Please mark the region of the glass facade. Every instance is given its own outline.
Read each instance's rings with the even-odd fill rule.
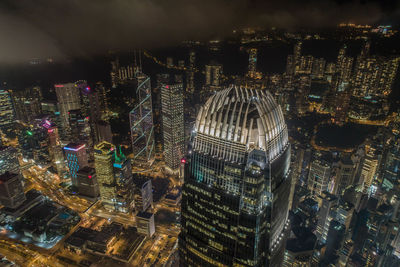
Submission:
[[[129,115],[133,156],[134,156],[133,161],[146,162],[152,163],[154,156],[154,132],[152,108],[151,90],[150,77],[149,77],[142,73],[137,73],[135,77],[137,79],[136,98],[136,102],[135,106]]]
[[[190,143],[185,169],[185,181],[182,194],[182,215],[181,220],[182,230],[179,240],[181,266],[278,266],[282,264],[285,246],[290,188],[289,166],[290,162],[290,146],[287,140],[287,130],[281,115],[280,108],[269,93],[238,87],[231,87],[214,95],[200,111]]]

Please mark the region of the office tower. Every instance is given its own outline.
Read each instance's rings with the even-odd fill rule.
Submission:
[[[335,220],[332,220],[330,224],[327,239],[327,243],[323,262],[327,264],[334,264],[336,260],[337,262],[337,257],[339,254],[341,248],[345,233],[345,227],[339,222]]]
[[[123,154],[120,145],[119,149],[114,150],[114,161],[113,165],[114,169],[114,174],[116,185],[116,210],[124,213],[128,213],[132,211],[134,204],[134,198],[132,174],[131,160],[129,159]]]
[[[36,116],[40,115],[42,111],[41,108],[42,95],[40,87],[36,86],[37,87],[31,87],[20,91],[16,91],[12,92],[12,97],[16,114],[17,119],[28,123],[32,122]]]
[[[328,185],[330,181],[331,175],[331,167],[329,163],[324,160],[317,158],[312,161],[309,172],[308,181],[308,188],[311,192],[312,196],[316,198],[324,191],[328,190]]]
[[[100,192],[96,174],[95,169],[88,166],[86,166],[82,168],[77,172],[77,177],[79,194],[85,196],[92,198],[96,198],[98,197]]]
[[[195,67],[196,57],[195,50],[194,52],[193,50],[189,52],[189,63],[188,70],[186,73],[187,83],[186,87],[186,91],[189,93],[193,93],[195,89],[194,81]]]
[[[367,153],[362,164],[362,166],[359,183],[362,184],[363,192],[365,193],[369,192],[371,186],[373,181],[374,181],[378,166],[378,159],[376,155],[375,154],[375,150],[372,146],[368,146],[366,147]]]
[[[135,204],[136,210],[140,212],[144,212],[150,208],[153,207],[153,200],[152,183],[150,179],[149,179],[141,183],[136,185],[138,190],[138,194],[136,194],[136,199]]]
[[[65,176],[64,175],[65,169],[64,157],[60,142],[60,138],[58,133],[58,129],[56,125],[48,120],[45,120],[42,126],[46,128],[47,130],[48,135],[49,139],[49,151],[50,157],[56,170],[57,170],[57,174],[61,177]]]
[[[109,112],[109,101],[107,97],[110,92],[110,88],[105,86],[102,82],[97,82],[95,87],[95,91],[97,95],[97,99],[99,107],[99,114],[96,114],[101,117],[97,118],[97,117],[95,118],[100,120],[102,115],[110,113]],[[98,112],[97,110],[96,113]]]
[[[15,120],[15,110],[13,105],[11,96],[10,92],[9,92],[5,90],[0,90],[0,129],[11,129],[11,126],[14,124]]]
[[[105,141],[111,143],[112,143],[112,136],[111,125],[107,122],[103,120],[101,120],[96,123],[97,131],[98,137],[97,135],[97,140],[99,140],[99,142]]]
[[[182,189],[182,213],[181,222],[182,228],[179,243],[181,265],[188,266],[281,266],[285,249],[289,199],[291,182],[289,173],[290,151],[287,129],[281,109],[268,91],[258,90],[235,86],[231,86],[214,94],[200,110],[197,117],[185,165],[185,182]]]
[[[331,194],[325,191],[319,196],[319,200],[321,204],[319,210],[317,214],[317,220],[318,220],[317,224],[316,233],[318,240],[325,244],[326,241],[328,232],[331,219],[332,219],[331,214],[332,209],[336,206],[338,202],[338,198],[334,195]]]
[[[88,159],[86,151],[86,145],[81,143],[69,143],[68,145],[63,148],[64,149],[65,157],[67,161],[67,165],[69,170],[69,174],[71,178],[72,185],[74,186],[78,186],[77,175],[77,173],[81,167],[82,168],[89,165],[88,164]]]
[[[354,211],[354,206],[352,203],[344,201],[341,201],[337,208],[336,209],[336,214],[335,219],[344,226],[346,232],[349,229],[351,221]]]
[[[354,247],[354,243],[351,239],[345,241],[341,250],[340,250],[338,263],[340,267],[346,267],[350,257],[353,252]]]
[[[355,173],[355,165],[351,159],[350,157],[345,156],[339,161],[338,165],[338,169],[336,173],[335,179],[335,183],[333,192],[334,192],[338,195],[342,195],[347,187],[352,186],[354,183]]]
[[[248,72],[248,76],[252,78],[256,76],[257,68],[257,50],[256,48],[253,48],[249,49],[249,55]]]
[[[88,141],[92,141],[100,142],[97,139],[98,136],[96,124],[101,119],[102,111],[102,107],[104,111],[108,108],[106,103],[106,99],[102,100],[101,97],[105,97],[105,88],[101,83],[97,84],[95,88],[88,86],[86,81],[78,81],[77,84],[80,90],[82,105],[81,112],[82,120],[87,123],[86,128],[89,126],[90,129],[86,129],[86,134]],[[93,145],[88,145],[91,147]],[[102,103],[100,102],[105,101]]]
[[[212,63],[206,65],[205,68],[205,85],[209,86],[213,86],[217,87],[219,86],[221,82],[222,70],[222,65],[214,62],[210,62]]]
[[[136,74],[137,83],[136,94],[136,102],[134,107],[129,114],[133,157],[132,161],[151,165],[154,160],[154,131],[153,120],[152,103],[151,92],[150,77],[140,72]]]
[[[75,83],[67,83],[65,84],[58,84],[54,85],[57,97],[61,120],[61,125],[65,131],[69,127],[68,118],[69,118],[68,113],[71,110],[76,110],[81,108],[80,91]]]
[[[383,176],[383,181],[382,185],[383,189],[388,190],[392,189],[397,183],[397,182],[400,178],[400,140],[395,141],[397,142],[391,142],[384,161]]]
[[[32,127],[26,127],[21,130],[18,135],[18,140],[23,158],[27,159],[31,159],[35,160],[37,164],[46,164],[50,163],[49,146],[49,137],[47,133],[47,129],[46,129],[41,126],[35,125]]]
[[[152,237],[155,232],[154,214],[149,212],[145,212],[141,211],[136,216],[137,226],[137,232],[145,235],[148,237]]]
[[[184,149],[185,143],[184,136],[183,91],[183,86],[182,82],[177,84],[173,84],[162,86],[161,91],[162,117],[162,128],[164,148],[164,155],[167,168],[168,167],[172,170],[176,170],[180,167],[180,162],[184,155]]]
[[[6,172],[16,173],[20,173],[20,168],[18,158],[17,151],[15,148],[8,146],[0,146],[0,174],[2,174]]]
[[[98,183],[99,183],[100,195],[102,203],[107,210],[113,211],[115,210],[116,196],[116,187],[113,167],[115,146],[112,144],[104,141],[94,146],[94,152],[95,166]]]
[[[89,146],[91,145],[91,138],[90,133],[89,118],[87,117],[85,118],[81,111],[82,110],[70,110],[68,113],[69,130],[70,132],[71,141],[76,142],[81,141],[79,142],[83,142]]]
[[[19,174],[8,172],[6,172],[0,175],[0,204],[7,208],[15,209],[23,203],[26,199],[24,192],[24,188],[23,188],[21,175]]]

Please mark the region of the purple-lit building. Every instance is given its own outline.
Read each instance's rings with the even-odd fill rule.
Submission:
[[[88,166],[88,160],[86,150],[86,146],[85,144],[77,143],[69,143],[68,145],[64,147],[65,157],[67,160],[67,165],[69,169],[69,173],[71,178],[71,181],[74,186],[78,186],[77,176],[77,172],[82,168],[86,166]]]

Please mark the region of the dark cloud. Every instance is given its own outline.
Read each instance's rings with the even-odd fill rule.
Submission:
[[[332,1],[307,0],[303,1],[285,0],[278,1],[236,0],[70,0],[4,0],[0,7],[0,36],[2,36],[0,44],[0,62],[19,61],[34,57],[54,56],[58,58],[67,55],[82,55],[103,52],[109,49],[129,49],[135,47],[154,47],[170,45],[185,39],[209,38],[229,34],[233,28],[251,25],[268,26],[274,26],[286,28],[295,28],[301,26],[312,26],[319,27],[335,25],[344,21],[352,21],[358,23],[373,23],[382,18],[381,8],[374,3],[362,4],[352,1],[339,4]]]

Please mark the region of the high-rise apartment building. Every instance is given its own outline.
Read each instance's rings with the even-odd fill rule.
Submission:
[[[112,144],[104,141],[94,146],[94,152],[95,166],[98,183],[99,183],[100,195],[102,203],[107,210],[114,211],[116,202],[116,185],[115,181],[113,164],[114,160],[115,146]]]
[[[77,175],[77,173],[81,167],[82,168],[89,165],[88,164],[88,159],[86,151],[86,145],[81,143],[69,143],[68,145],[63,148],[64,149],[65,157],[67,161],[67,165],[69,170],[69,174],[71,178],[72,185],[77,186],[78,186]]]
[[[177,84],[165,85],[161,87],[162,122],[162,129],[164,148],[164,155],[166,164],[170,169],[175,170],[179,168],[180,162],[184,155],[184,132],[183,87],[182,82]]]
[[[152,164],[154,157],[154,147],[155,143],[154,138],[154,129],[153,120],[152,103],[151,90],[150,77],[140,72],[138,72],[135,77],[137,81],[136,96],[136,101],[135,106],[129,114],[131,136],[133,155],[133,161],[138,162]]]
[[[276,103],[271,94],[267,91],[234,86],[230,86],[212,96],[199,111],[193,132],[190,148],[187,154],[185,170],[185,182],[183,186],[181,225],[182,229],[179,239],[180,260],[183,266],[281,266],[284,254],[288,223],[288,205],[290,194],[291,179],[289,174],[290,156],[290,148],[287,129],[280,106]]]

